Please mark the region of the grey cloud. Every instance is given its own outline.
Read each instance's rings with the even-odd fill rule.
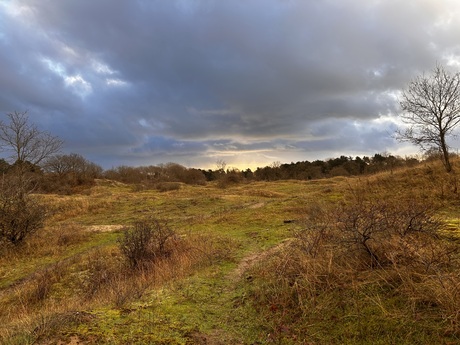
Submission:
[[[363,1],[351,0],[332,1],[268,0],[232,1],[129,1],[97,0],[36,2],[31,0],[22,0],[0,5],[0,62],[2,69],[0,80],[0,111],[29,110],[40,123],[66,140],[68,151],[75,150],[105,162],[146,160],[153,151],[158,159],[198,157],[200,161],[213,160],[220,150],[208,151],[212,142],[235,142],[233,151],[248,154],[251,150],[240,143],[252,143],[259,153],[266,149],[274,158],[280,142],[297,147],[299,159],[307,159],[310,151],[336,152],[342,148],[357,150],[362,146],[382,151],[395,147],[386,130],[352,127],[355,120],[366,124],[380,116],[398,113],[397,99],[393,96],[414,76],[433,67],[436,62],[458,61],[460,24],[454,19],[460,8],[456,1]],[[317,135],[316,128],[325,123],[336,136],[306,141],[306,137]]]

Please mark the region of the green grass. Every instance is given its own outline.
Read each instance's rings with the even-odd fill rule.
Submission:
[[[86,253],[98,247],[104,246],[115,243],[119,235],[114,232],[112,233],[94,233],[86,235],[84,242],[77,244],[66,246],[62,246],[62,248],[53,248],[52,251],[45,251],[41,253],[30,253],[31,249],[25,248],[20,248],[17,250],[25,252],[24,254],[7,257],[7,261],[2,264],[0,268],[0,289],[6,288],[11,285],[23,279],[25,279],[35,272],[46,269],[56,263],[61,262]]]

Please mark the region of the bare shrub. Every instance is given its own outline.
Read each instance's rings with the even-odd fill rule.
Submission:
[[[158,191],[163,192],[178,190],[181,188],[181,183],[177,182],[160,182],[156,184],[155,187]]]
[[[81,277],[81,291],[85,300],[109,301],[119,308],[124,308],[132,301],[141,297],[146,290],[177,278],[184,277],[200,267],[205,267],[230,256],[229,249],[229,240],[192,234],[180,236],[172,235],[165,240],[163,250],[159,250],[159,244],[151,246],[157,249],[157,255],[153,254],[150,249],[145,256],[139,259],[136,266],[132,265],[125,255],[118,256],[118,250],[108,251],[97,251],[91,254],[84,262],[82,268],[85,272]],[[137,226],[139,231],[145,231],[145,228]],[[128,262],[129,266],[124,265],[123,261]],[[136,231],[134,226],[130,231]]]
[[[217,184],[218,187],[224,189],[233,185],[237,185],[243,181],[243,178],[241,174],[237,171],[233,170],[219,177]]]
[[[435,207],[426,200],[418,200],[415,195],[408,198],[397,198],[377,195],[358,189],[349,198],[348,202],[341,205],[336,211],[337,231],[340,235],[340,241],[345,245],[365,253],[369,260],[369,266],[377,266],[395,264],[399,261],[415,260],[422,253],[422,249],[430,244],[432,238],[436,236],[441,223],[434,217]]]
[[[301,245],[308,254],[313,255],[322,250],[323,246],[335,247],[335,252],[356,261],[363,267],[381,267],[395,265],[417,265],[422,266],[426,269],[436,261],[440,263],[448,259],[449,250],[444,245],[438,246],[438,233],[442,223],[435,217],[437,206],[432,202],[415,194],[399,195],[390,190],[384,190],[378,186],[364,185],[352,188],[346,194],[343,201],[337,206],[324,204],[310,209],[304,229],[296,232],[295,236],[299,239]]]
[[[43,227],[43,223],[46,217],[47,213],[45,205],[41,204],[37,198],[25,192],[22,187],[24,184],[15,177],[10,177],[2,179],[2,187],[0,190],[0,239],[6,242],[15,245],[19,245],[23,240]]]
[[[132,228],[125,230],[123,236],[119,241],[119,247],[121,252],[128,262],[131,268],[142,268],[143,265],[156,260],[170,255],[170,250],[167,246],[167,241],[176,234],[166,225],[157,220],[154,219],[149,221],[137,221]]]
[[[190,185],[205,185],[206,183],[206,178],[202,171],[201,171],[197,169],[190,168],[184,173],[181,180],[180,181]]]

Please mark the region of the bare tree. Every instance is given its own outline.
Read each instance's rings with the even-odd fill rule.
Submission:
[[[227,164],[223,159],[220,159],[216,161],[216,169],[218,172],[225,173],[225,171]]]
[[[441,154],[441,158],[448,173],[452,171],[452,165],[449,158],[449,149],[446,139],[451,134],[460,121],[460,75],[458,72],[454,74],[449,74],[442,66],[437,65],[430,76],[422,75],[411,81],[407,89],[403,91],[402,98],[400,104],[403,111],[401,118],[408,126],[404,131],[400,130],[396,133],[396,138],[401,141],[408,141],[418,146],[425,152],[435,149]]]
[[[45,171],[57,174],[57,175],[62,176],[68,174],[73,174],[80,177],[84,177],[95,178],[102,174],[102,168],[96,164],[84,158],[81,154],[71,153],[71,154],[65,155],[57,154],[59,155],[54,155],[46,159],[43,165]]]
[[[15,163],[23,163],[28,162],[32,164],[37,165],[42,162],[45,158],[49,157],[59,151],[63,143],[63,141],[47,132],[41,131],[33,124],[29,122],[27,112],[15,112],[6,114],[10,123],[0,122],[0,147],[3,151],[7,151],[11,153],[10,159]]]
[[[9,121],[8,123],[0,121],[0,149],[10,153],[10,159],[16,169],[11,173],[4,174],[1,179],[0,198],[0,245],[7,243],[18,245],[27,237],[41,228],[46,217],[46,206],[31,195],[35,187],[32,179],[27,176],[29,171],[45,159],[58,151],[62,145],[62,140],[38,129],[35,125],[30,123],[26,112],[16,112],[7,114]]]

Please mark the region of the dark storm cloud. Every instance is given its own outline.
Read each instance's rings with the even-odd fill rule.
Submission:
[[[344,0],[338,1],[253,0],[245,1],[199,0],[115,1],[111,0],[41,1],[11,1],[0,2],[0,112],[28,109],[32,118],[42,126],[65,139],[67,151],[76,151],[106,165],[129,164],[153,164],[169,161],[192,165],[211,164],[222,156],[232,163],[265,164],[271,160],[310,159],[311,152],[322,152],[323,156],[338,153],[392,150],[395,144],[388,135],[394,127],[392,116],[398,112],[397,94],[413,76],[430,69],[438,62],[458,67],[460,60],[460,24],[455,19],[460,7],[455,0],[372,1]]]

